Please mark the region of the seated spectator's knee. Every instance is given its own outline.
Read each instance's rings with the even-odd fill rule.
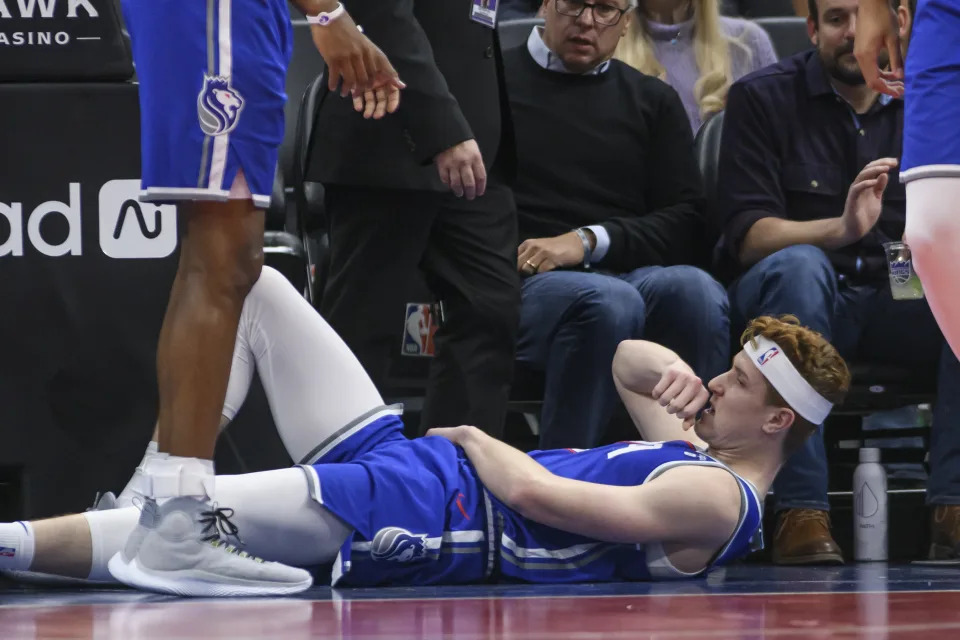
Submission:
[[[736,315],[735,329],[754,316],[762,314],[791,314],[797,316],[803,324],[807,324],[822,332],[829,330],[830,319],[838,293],[837,274],[823,250],[810,245],[796,245],[777,251],[754,265],[731,289],[730,295]]]
[[[823,250],[811,245],[795,245],[780,250],[761,260],[750,270],[759,270],[762,277],[762,286],[768,290],[808,291],[815,298],[818,291],[822,296],[831,296],[836,290],[836,273],[829,259]]]
[[[646,311],[644,301],[633,286],[613,276],[593,279],[589,286],[580,290],[568,313],[569,321],[578,323],[596,340],[611,341],[615,344],[638,333],[643,324]]]
[[[755,268],[761,268],[765,274],[781,277],[806,279],[813,278],[834,278],[834,271],[829,259],[823,250],[812,245],[794,245],[777,251],[758,262]]]
[[[707,272],[697,267],[685,265],[664,268],[657,282],[660,297],[682,305],[687,312],[696,311],[697,315],[707,318],[715,316],[727,318],[729,311],[729,301],[724,287]]]

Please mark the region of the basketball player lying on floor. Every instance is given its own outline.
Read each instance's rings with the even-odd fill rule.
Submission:
[[[214,511],[191,499],[145,500],[141,512],[132,505],[33,522],[0,525],[0,544],[13,552],[0,555],[0,567],[103,580],[117,579],[164,592],[204,595],[247,595],[293,593],[311,585],[310,574],[298,568],[333,562],[333,585],[414,585],[479,582],[494,577],[532,582],[573,582],[688,578],[744,555],[760,541],[761,504],[783,460],[820,424],[848,387],[847,365],[829,343],[792,319],[758,318],[751,323],[731,369],[709,383],[710,395],[688,366],[668,349],[642,340],[622,343],[612,366],[618,390],[646,442],[623,442],[594,449],[537,451],[527,455],[469,426],[432,429],[426,437],[410,441],[403,436],[400,407],[387,407],[356,359],[336,334],[280,274],[266,267],[243,307],[224,415],[230,420],[243,401],[255,367],[262,379],[281,438],[298,467],[216,478],[215,485],[198,487],[222,506]],[[149,451],[132,482],[142,495],[164,496],[164,482],[189,487],[192,480],[177,470],[163,469],[164,457]],[[173,547],[179,556],[197,556],[197,567],[175,573],[150,564],[160,557],[149,548]],[[224,581],[224,575],[250,575],[249,566],[232,573],[228,563],[259,563],[257,580]],[[200,548],[211,545],[223,552],[211,555]],[[141,531],[121,550],[133,528]],[[140,574],[138,581],[126,579],[133,570]]]

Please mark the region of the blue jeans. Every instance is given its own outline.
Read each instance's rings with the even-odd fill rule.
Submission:
[[[727,295],[722,286],[704,271],[690,266],[645,267],[620,276],[591,272],[554,271],[529,277],[523,284],[517,358],[532,368],[545,372],[545,393],[541,419],[540,448],[589,448],[597,445],[618,401],[610,367],[617,347],[622,340],[641,338],[661,343],[678,353],[705,380],[723,372],[729,365],[729,323]]]
[[[866,362],[905,365],[914,368],[938,367],[938,394],[931,437],[931,475],[928,485],[928,502],[935,504],[960,504],[960,409],[955,393],[960,386],[960,364],[946,344],[925,300],[893,301],[887,284],[853,286],[840,283],[832,266],[823,251],[810,245],[800,245],[783,249],[758,262],[730,286],[731,325],[739,332],[749,319],[761,315],[794,314],[805,325],[819,332],[832,343],[844,357]],[[798,508],[828,509],[828,470],[822,429],[784,464],[773,485],[777,509]]]

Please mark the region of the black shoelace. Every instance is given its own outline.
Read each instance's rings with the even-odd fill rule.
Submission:
[[[222,536],[231,537],[235,538],[241,546],[243,543],[239,535],[239,529],[230,519],[234,514],[234,510],[229,508],[221,508],[214,504],[213,510],[201,512],[199,522],[203,525],[204,541],[209,542],[220,540]]]
[[[201,512],[199,521],[203,526],[202,533],[206,535],[201,539],[217,548],[225,545],[225,552],[236,554],[243,558],[249,558],[257,562],[263,563],[262,559],[250,555],[236,546],[225,542],[224,537],[233,537],[240,546],[244,544],[239,535],[239,529],[230,519],[234,514],[234,510],[229,508],[220,508],[215,504],[212,510]]]

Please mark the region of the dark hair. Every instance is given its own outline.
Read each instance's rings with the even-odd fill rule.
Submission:
[[[815,27],[819,28],[819,18],[817,0],[808,0],[808,13],[813,22]],[[915,14],[916,4],[917,0],[910,0],[911,17]],[[889,0],[891,6],[895,11],[899,4],[899,0]]]

